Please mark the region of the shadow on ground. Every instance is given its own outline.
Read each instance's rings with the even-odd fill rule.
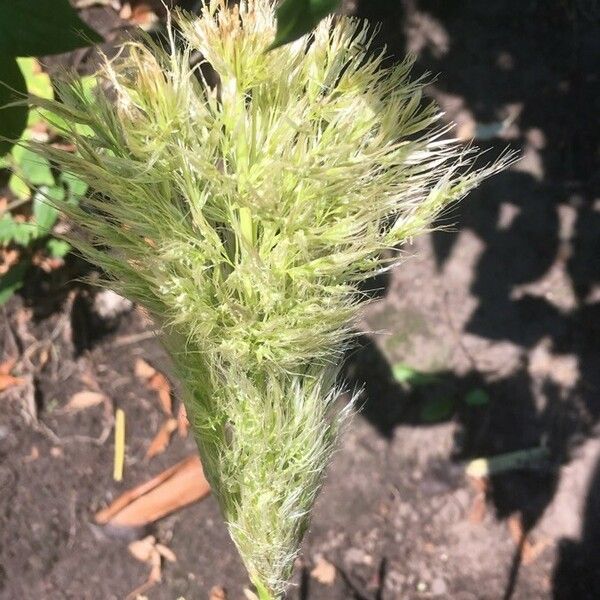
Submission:
[[[471,199],[444,217],[440,224],[453,223],[452,231],[434,234],[433,243],[438,268],[442,269],[462,231],[469,230],[484,244],[469,291],[479,302],[463,331],[489,340],[510,342],[522,348],[526,356],[543,341],[554,355],[576,355],[580,378],[568,393],[546,380],[541,390],[526,362],[510,375],[491,381],[476,368],[460,377],[451,372],[437,372],[434,379],[408,393],[395,382],[386,359],[367,338],[349,364],[354,381],[365,384],[364,415],[388,438],[400,423],[424,424],[424,407],[438,405],[438,418],[454,418],[461,424],[455,442],[454,459],[461,460],[539,446],[550,448],[553,468],[499,475],[492,483],[491,497],[500,519],[519,513],[525,530],[533,528],[553,498],[558,482],[559,466],[569,461],[575,448],[595,431],[600,415],[600,303],[596,292],[600,277],[600,219],[596,165],[600,138],[594,124],[600,111],[598,71],[600,5],[592,1],[509,1],[488,3],[403,0],[396,3],[370,0],[358,3],[356,14],[382,23],[377,44],[387,44],[392,56],[403,57],[406,47],[418,53],[417,70],[439,74],[431,91],[460,123],[483,131],[515,110],[517,129],[503,139],[484,137],[478,144],[487,148],[491,157],[510,145],[523,156],[521,166],[492,178]],[[600,480],[597,472],[591,486],[581,543],[564,540],[555,570],[554,598],[597,598],[600,594],[600,574],[596,550],[600,545],[597,521]],[[554,268],[565,272],[574,295],[570,302],[558,302],[552,288],[545,294],[528,290]],[[490,401],[471,407],[464,400],[473,389],[482,390]],[[517,556],[506,585],[505,599],[513,593],[519,566]]]

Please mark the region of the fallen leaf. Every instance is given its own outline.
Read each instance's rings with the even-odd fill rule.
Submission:
[[[4,275],[19,261],[20,255],[20,251],[16,249],[0,248],[0,275]],[[2,211],[2,207],[0,205],[0,212]]]
[[[138,0],[132,0],[134,1],[124,3],[119,15],[121,19],[126,20],[133,24],[137,25],[143,29],[148,30],[153,28],[159,19],[153,6],[146,2]]]
[[[522,561],[524,566],[528,566],[534,562],[541,554],[546,547],[550,544],[550,540],[544,539],[535,542],[531,542],[528,540],[526,540],[523,546],[522,553]]]
[[[156,373],[156,369],[155,369],[148,363],[144,359],[138,358],[135,363],[134,369],[135,375],[139,378],[144,380],[148,380]]]
[[[167,447],[173,433],[178,427],[178,422],[175,418],[170,418],[163,424],[153,439],[149,446],[145,456],[147,460],[163,452]]]
[[[153,522],[173,512],[206,496],[210,491],[210,486],[205,478],[199,456],[193,455],[161,473],[150,480],[124,493],[106,508],[98,512],[94,517],[97,524],[108,524],[121,527],[139,527]]]
[[[325,559],[320,557],[310,574],[313,579],[317,580],[321,584],[329,586],[333,584],[336,576],[336,570],[335,566]]]
[[[129,552],[139,561],[148,564],[151,568],[147,581],[129,594],[126,598],[138,598],[141,593],[147,590],[162,579],[162,558],[172,561],[176,560],[175,554],[169,548],[162,544],[158,543],[153,535],[149,535],[141,540],[136,540],[128,545]]]
[[[140,540],[132,541],[128,546],[128,550],[134,557],[141,562],[150,562],[152,553],[155,549],[156,539],[152,534]]]
[[[138,358],[135,363],[134,369],[135,375],[146,383],[150,389],[158,392],[159,400],[164,413],[172,417],[172,411],[171,388],[168,379],[143,359]]]
[[[150,379],[148,383],[150,388],[158,392],[160,403],[163,410],[167,415],[172,415],[172,411],[171,390],[170,385],[166,377],[161,372],[156,372]]]
[[[75,413],[88,408],[99,405],[104,402],[108,402],[108,397],[99,392],[89,391],[81,391],[74,394],[62,410],[68,413]]]
[[[189,421],[187,417],[187,411],[182,401],[179,406],[177,419],[178,423],[178,433],[181,438],[186,438],[188,434],[189,425]]]
[[[226,592],[224,588],[220,586],[213,586],[210,591],[209,596],[209,600],[227,600],[227,596]]]
[[[171,562],[176,562],[176,556],[172,550],[163,544],[157,543],[156,548],[160,555],[167,560]]]
[[[532,542],[527,531],[524,529],[522,518],[520,514],[515,514],[510,516],[507,522],[508,527],[511,537],[519,549],[522,564],[525,566],[531,565],[542,552],[548,544],[548,540],[541,540],[538,542]]]
[[[24,379],[19,377],[15,377],[7,374],[0,374],[0,392],[1,392],[11,387],[15,386],[20,385],[24,383]]]

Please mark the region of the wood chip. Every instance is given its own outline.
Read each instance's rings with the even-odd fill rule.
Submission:
[[[95,516],[96,523],[113,525],[121,527],[140,527],[153,522],[171,513],[208,495],[210,491],[210,486],[205,478],[199,456],[193,455],[184,460],[137,487],[127,491],[118,498],[108,507],[98,512]]]
[[[170,418],[163,424],[153,439],[148,448],[145,457],[147,460],[159,454],[163,453],[168,446],[173,433],[178,427],[178,422],[175,418]]]
[[[335,566],[325,559],[320,557],[310,574],[313,579],[324,585],[331,586],[335,580],[336,574],[336,570]]]
[[[74,394],[62,410],[62,412],[70,413],[74,413],[96,406],[105,402],[110,402],[107,396],[99,392],[91,391],[81,391]]]

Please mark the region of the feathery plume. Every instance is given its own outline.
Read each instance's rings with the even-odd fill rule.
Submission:
[[[70,240],[82,255],[103,269],[109,286],[145,307],[160,327],[186,392],[185,402],[206,472],[232,536],[262,600],[282,596],[338,432],[350,409],[336,410],[336,378],[342,353],[351,339],[353,322],[363,300],[358,283],[393,264],[389,251],[428,229],[433,217],[502,166],[501,162],[479,171],[471,167],[475,153],[446,138],[437,106],[422,99],[424,80],[409,80],[410,59],[389,68],[369,48],[373,32],[361,21],[346,17],[325,19],[311,35],[267,53],[276,29],[273,4],[268,0],[248,0],[230,8],[224,0],[210,0],[199,18],[176,14],[184,45],[177,47],[172,35],[165,49],[146,38],[126,44],[119,58],[104,63],[99,76],[109,85],[89,95],[76,80],[60,84],[61,104],[36,98],[31,101],[51,116],[77,150],[76,154],[31,142],[33,148],[87,183],[94,192],[77,206],[61,207],[84,233]],[[218,76],[214,86],[203,76],[208,67]],[[199,52],[202,62],[192,67],[190,57]]]

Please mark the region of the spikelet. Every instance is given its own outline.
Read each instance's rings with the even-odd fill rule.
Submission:
[[[312,35],[271,52],[264,52],[275,36],[274,10],[269,0],[250,0],[232,8],[213,0],[199,18],[176,14],[184,47],[176,47],[173,31],[165,49],[145,39],[126,44],[119,58],[104,63],[100,76],[107,84],[89,95],[76,80],[60,85],[61,104],[34,98],[76,147],[76,154],[31,142],[34,149],[86,182],[94,192],[79,205],[61,207],[85,234],[71,240],[82,255],[103,269],[109,286],[147,308],[160,327],[186,392],[185,401],[206,472],[232,536],[261,598],[282,596],[339,429],[350,409],[335,410],[337,370],[362,298],[358,283],[391,264],[388,251],[426,230],[441,209],[460,198],[503,164],[476,171],[470,167],[475,153],[444,137],[438,108],[422,100],[423,80],[409,80],[411,59],[390,68],[368,49],[372,34],[364,23],[351,18],[325,19]],[[217,75],[219,85],[212,85],[203,77],[209,68]],[[202,64],[192,66],[191,56],[202,55]]]

